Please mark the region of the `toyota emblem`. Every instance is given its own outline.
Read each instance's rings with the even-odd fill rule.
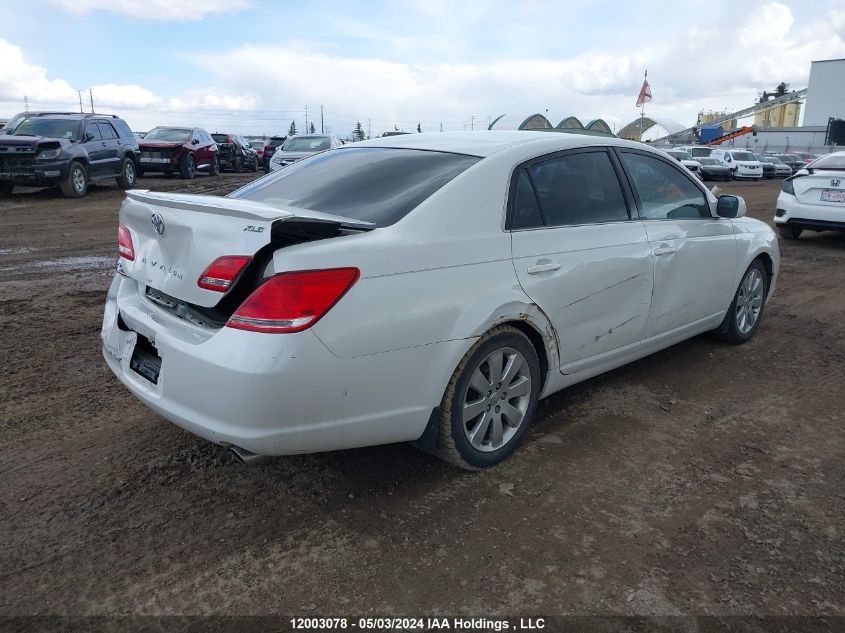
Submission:
[[[156,213],[152,213],[151,220],[153,227],[158,235],[162,235],[165,231],[165,224],[163,219],[160,214]]]

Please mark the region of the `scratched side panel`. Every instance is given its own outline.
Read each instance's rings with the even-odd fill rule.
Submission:
[[[518,277],[525,291],[547,314],[558,332],[562,364],[605,352],[641,339],[647,321],[653,285],[652,255],[644,228],[639,221],[513,232],[514,262]],[[527,272],[537,263],[561,265],[559,269],[535,274]]]

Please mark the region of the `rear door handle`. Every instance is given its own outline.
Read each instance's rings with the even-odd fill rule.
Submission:
[[[656,256],[667,255],[672,254],[676,252],[675,248],[667,244],[663,244],[654,249],[654,253]]]
[[[527,268],[527,274],[536,274],[540,273],[545,272],[555,271],[561,268],[561,264],[548,261],[544,262],[539,262]]]

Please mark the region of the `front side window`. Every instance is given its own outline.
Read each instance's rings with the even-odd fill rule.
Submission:
[[[86,133],[88,141],[102,140],[102,134],[98,125],[96,122],[91,121],[86,124]]]
[[[621,152],[622,162],[631,175],[641,203],[640,215],[642,219],[675,219],[708,218],[712,216],[704,193],[676,168],[659,159],[641,154],[625,152]]]
[[[322,153],[275,172],[232,193],[229,197],[258,201],[273,205],[314,210],[372,223],[379,227],[395,223],[455,177],[479,161],[479,157],[452,153],[406,149],[378,148],[343,148],[336,151]]]
[[[571,154],[532,165],[528,170],[535,190],[546,226],[560,226],[625,221],[629,219],[627,208],[619,181],[608,154],[604,150]]]

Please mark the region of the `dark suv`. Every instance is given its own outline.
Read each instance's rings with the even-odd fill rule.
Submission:
[[[9,196],[15,186],[42,187],[58,185],[65,197],[76,198],[86,195],[89,183],[114,179],[121,188],[127,189],[134,186],[138,169],[139,151],[138,141],[126,123],[115,115],[89,114],[61,112],[28,112],[13,117],[0,137],[0,196]]]
[[[284,144],[288,137],[285,136],[272,136],[267,142],[264,147],[264,154],[263,159],[265,172],[269,173],[270,169],[270,160],[278,148]]]
[[[224,133],[212,133],[211,135],[218,147],[221,169],[229,169],[239,173],[246,169],[256,172],[259,167],[259,161],[257,153],[253,147],[241,137],[237,135]]]

